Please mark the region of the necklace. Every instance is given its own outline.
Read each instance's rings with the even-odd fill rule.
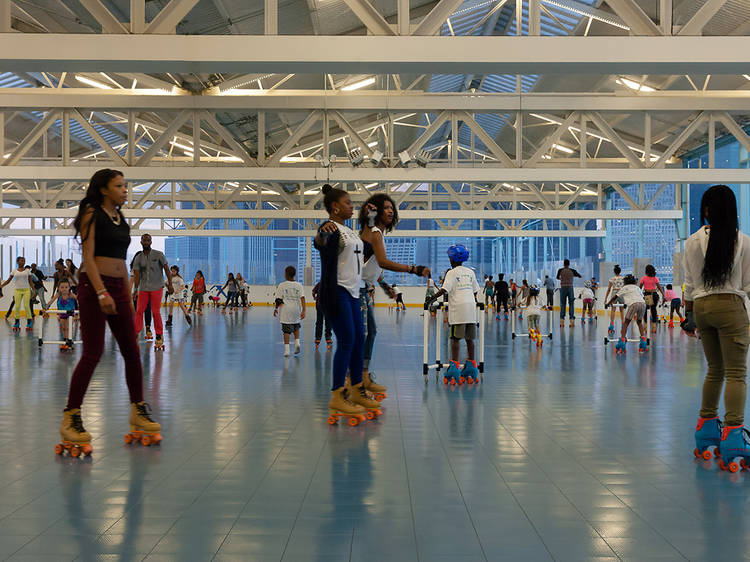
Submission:
[[[115,225],[119,225],[121,217],[119,213],[116,209],[115,211],[115,215],[111,214],[108,210],[103,207],[102,208],[110,219]]]

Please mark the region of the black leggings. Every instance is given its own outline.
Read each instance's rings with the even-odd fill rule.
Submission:
[[[647,320],[648,313],[650,309],[652,323],[657,323],[658,319],[657,308],[658,303],[659,305],[659,297],[657,291],[644,291],[644,298],[651,294],[653,304],[649,306],[647,305],[645,314],[644,315],[644,321],[648,321]]]
[[[508,298],[510,298],[506,295],[502,295],[504,296],[498,296],[496,297],[497,303],[496,308],[498,311],[502,305],[504,312],[508,313]]]

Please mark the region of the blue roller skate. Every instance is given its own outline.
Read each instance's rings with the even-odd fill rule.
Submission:
[[[20,333],[21,329],[20,324],[20,319],[16,319],[12,329],[14,333]]]
[[[735,473],[742,469],[748,468],[747,458],[750,458],[750,432],[742,426],[737,426],[729,427],[725,426],[722,430],[721,439],[719,447],[721,458],[719,462],[719,467],[723,470],[728,470],[733,473]]]
[[[31,319],[27,319],[26,324],[26,331],[29,332],[33,331],[33,320]]]
[[[627,350],[626,347],[627,342],[625,338],[620,338],[615,346],[615,350],[616,354],[625,354]]]
[[[698,418],[695,435],[696,448],[694,450],[695,457],[709,460],[714,456],[720,457],[720,453],[719,449],[723,425],[718,416],[711,418]]]
[[[609,336],[613,336],[615,333],[615,328],[613,323],[611,323],[608,328],[608,334]]]
[[[461,372],[462,378],[464,378],[466,383],[468,384],[479,383],[479,373],[476,362],[475,360],[467,360]]]
[[[643,353],[647,352],[648,348],[647,342],[646,338],[642,337],[640,339],[639,347],[638,349],[639,353]]]
[[[461,372],[459,368],[459,363],[455,361],[451,360],[448,368],[444,376],[443,383],[452,385],[461,384],[460,380],[462,379]]]

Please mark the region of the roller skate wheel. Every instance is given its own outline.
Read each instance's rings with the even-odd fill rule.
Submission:
[[[470,376],[466,378],[466,383],[469,384],[473,384],[474,382],[473,378]]]
[[[711,460],[711,459],[713,456],[712,451],[708,449],[702,452],[702,458],[706,460]]]
[[[740,465],[742,469],[748,469],[748,465],[745,459],[743,457],[740,461]]]
[[[698,448],[695,448],[693,452],[695,457],[698,458],[702,457],[701,456],[701,453]]]
[[[718,464],[720,469],[723,470],[727,470],[727,468],[726,463],[722,460],[724,459],[720,459]]]
[[[459,385],[463,385],[466,381],[466,378],[464,376],[460,376],[458,381]]]
[[[450,382],[451,386],[455,386],[457,382],[455,379],[451,379]]]
[[[448,384],[449,381],[447,377],[444,377],[443,380],[444,384]]]
[[[152,442],[152,440],[150,436],[148,435],[142,435],[141,437],[141,441],[142,445],[146,446],[150,446]]]
[[[72,457],[76,458],[80,456],[81,452],[80,448],[78,446],[74,446],[70,448],[70,453]]]
[[[349,418],[348,422],[351,427],[357,426],[359,422],[359,418],[353,416]]]
[[[335,425],[337,422],[337,418],[334,416],[329,416],[327,419],[327,423],[330,425]]]
[[[376,416],[374,412],[372,411],[367,411],[366,414],[366,418],[367,420],[371,420],[375,419]]]
[[[735,462],[731,462],[730,464],[729,462],[729,470],[731,473],[735,473],[739,472],[740,468],[740,467],[739,463]]]
[[[54,449],[55,453],[58,455],[62,455],[64,451],[64,448],[62,444],[57,444]]]
[[[132,443],[133,439],[133,436],[129,433],[124,436],[124,441],[127,445],[128,444]]]

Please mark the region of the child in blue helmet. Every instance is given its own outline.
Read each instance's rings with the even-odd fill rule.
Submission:
[[[480,288],[477,280],[474,271],[462,265],[469,257],[469,253],[465,246],[458,244],[451,246],[447,251],[452,269],[447,272],[441,288],[428,301],[428,306],[443,295],[448,295],[448,322],[450,327],[451,349],[451,363],[443,380],[452,384],[461,383],[465,381],[472,382],[478,378],[478,371],[474,355],[474,341],[477,331],[476,296]],[[462,371],[459,367],[460,339],[466,340],[468,358]]]

